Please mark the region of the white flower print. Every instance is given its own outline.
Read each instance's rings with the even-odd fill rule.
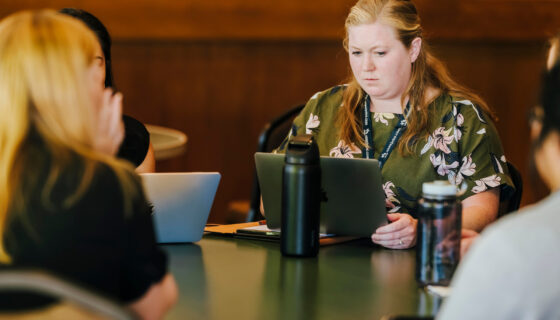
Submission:
[[[375,112],[373,113],[374,117],[374,121],[377,122],[379,122],[385,124],[387,127],[388,125],[388,121],[385,119],[392,119],[396,116],[392,113],[387,113]]]
[[[393,213],[399,211],[401,207],[399,206],[400,202],[391,188],[395,187],[394,183],[390,181],[387,181],[387,182],[383,184],[383,189],[385,193],[386,198],[385,205],[386,203],[386,208],[390,210],[387,211]]]
[[[321,92],[318,92],[314,94],[310,99],[311,100],[313,100],[317,98]]]
[[[454,129],[454,136],[456,143],[457,141],[458,143],[462,136],[462,131],[460,130],[464,122],[464,118],[462,114],[458,114],[456,120],[456,126]]]
[[[472,176],[475,172],[476,165],[472,160],[472,156],[471,158],[472,153],[467,156],[465,156],[462,160],[463,163],[460,170],[460,173],[466,176]]]
[[[484,135],[486,133],[486,129],[484,128],[480,129],[479,131],[475,132],[480,135]]]
[[[457,126],[462,126],[464,122],[464,117],[460,112],[457,116]]]
[[[454,169],[458,167],[459,163],[456,161],[450,164],[446,164],[444,156],[440,154],[436,158],[435,154],[431,154],[430,156],[430,160],[435,168],[436,167],[437,167],[437,171],[439,175],[443,176],[447,175],[451,172],[453,172],[449,169]]]
[[[502,155],[500,159],[502,162],[506,163],[507,161],[505,155]]]
[[[462,136],[462,133],[460,129],[458,128],[460,127],[455,127],[454,129],[454,133],[453,137],[457,143],[460,140]]]
[[[310,114],[310,116],[306,124],[306,134],[312,134],[313,129],[315,129],[319,127],[320,123],[320,121],[317,115]]]
[[[458,173],[456,175],[455,172],[451,171],[448,177],[449,178],[449,182],[456,185],[460,185],[462,183],[465,176],[472,176],[475,172],[476,165],[472,160],[471,154],[467,155],[469,156],[465,156],[462,160],[462,165]]]
[[[452,111],[454,118],[455,116],[456,121],[456,125],[454,128],[454,132],[453,136],[456,142],[459,142],[462,136],[462,133],[460,129],[462,126],[464,122],[464,117],[462,114],[458,113],[456,104],[453,104]]]
[[[496,158],[496,164],[498,168],[498,172],[502,174],[504,173],[503,167],[502,166]]]
[[[331,157],[340,158],[353,158],[353,154],[357,154],[361,153],[361,150],[357,148],[354,144],[348,145],[342,140],[340,140],[337,146],[331,149],[329,153],[330,158]]]
[[[443,127],[438,127],[440,128],[436,129],[432,135],[428,137],[428,141],[421,151],[421,154],[423,154],[429,150],[433,146],[436,150],[440,150],[447,154],[449,154],[451,151],[448,146],[448,145],[452,143],[454,136],[450,136],[450,133],[453,128],[447,130]]]
[[[424,154],[432,147],[433,143],[433,139],[431,135],[430,135],[426,144],[422,149],[420,153],[422,155]]]
[[[476,186],[473,187],[472,190],[475,193],[479,193],[484,191],[488,189],[488,187],[496,187],[500,185],[501,178],[497,175],[495,174],[488,177],[480,179],[475,181]]]
[[[436,130],[433,135],[433,143],[434,147],[436,150],[440,150],[447,154],[449,154],[451,151],[448,146],[453,140],[453,138],[450,134],[451,128],[445,131],[443,127],[441,127],[437,129]]]
[[[479,113],[478,109],[475,106],[470,100],[463,100],[459,101],[456,101],[456,103],[459,103],[464,105],[468,105],[472,106],[472,107],[476,114],[478,118],[482,123],[486,123],[486,122],[481,116]]]

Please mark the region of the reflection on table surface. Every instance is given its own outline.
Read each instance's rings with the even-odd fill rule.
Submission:
[[[180,296],[178,303],[167,319],[377,319],[387,314],[416,315],[431,315],[438,301],[417,287],[414,277],[415,250],[386,250],[370,244],[367,240],[322,247],[317,258],[288,258],[281,255],[278,243],[228,238],[207,235],[197,244],[164,245],[164,249],[169,253],[171,270],[179,286]]]

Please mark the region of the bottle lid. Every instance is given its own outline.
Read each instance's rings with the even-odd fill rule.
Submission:
[[[423,183],[422,190],[423,194],[428,195],[451,196],[455,196],[457,193],[457,187],[446,180],[437,180],[439,181],[427,182]]]
[[[285,163],[292,164],[310,165],[319,164],[320,155],[318,147],[312,135],[300,135],[298,136],[294,136],[289,140],[285,158]]]

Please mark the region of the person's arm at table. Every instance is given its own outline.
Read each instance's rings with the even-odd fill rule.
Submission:
[[[152,173],[156,171],[156,168],[155,157],[152,143],[150,141],[148,150],[146,156],[143,161],[135,170],[138,173]]]
[[[416,243],[416,236],[417,220],[408,214],[404,213],[388,213],[387,217],[391,223],[377,229],[371,237],[373,242],[385,247],[395,249],[405,249],[413,247]],[[463,228],[480,231],[488,224],[496,219],[498,211],[499,201],[499,189],[492,189],[471,196],[462,201],[463,208],[462,212],[463,216]]]
[[[465,229],[473,230],[479,232],[487,225],[496,220],[498,213],[500,192],[499,188],[495,188],[470,196],[462,201],[463,212],[462,227]]]
[[[167,273],[160,282],[153,284],[145,294],[139,299],[127,306],[142,319],[162,319],[166,312],[176,303],[178,296],[178,289],[174,277],[169,273]]]

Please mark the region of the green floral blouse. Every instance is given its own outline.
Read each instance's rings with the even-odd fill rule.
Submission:
[[[502,197],[511,195],[514,186],[509,175],[503,150],[497,131],[490,118],[479,108],[467,100],[459,100],[443,93],[429,107],[433,115],[432,122],[429,127],[430,135],[416,144],[414,154],[403,156],[396,147],[390,155],[382,169],[383,188],[386,196],[386,207],[389,212],[411,213],[415,217],[417,201],[421,196],[422,183],[437,180],[448,180],[455,185],[462,186],[466,181],[467,189],[460,199],[463,199],[491,188],[501,187]],[[362,158],[362,150],[352,143],[340,140],[338,130],[335,126],[337,114],[342,102],[342,93],[346,86],[336,86],[313,96],[295,120],[289,135],[275,152],[284,152],[290,135],[313,134],[322,156],[349,158]],[[374,158],[378,159],[381,152],[399,120],[395,113],[371,113],[373,132]]]

